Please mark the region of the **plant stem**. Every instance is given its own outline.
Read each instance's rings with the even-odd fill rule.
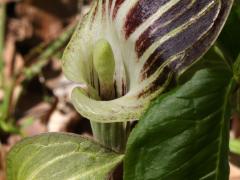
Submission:
[[[12,130],[12,129],[8,123],[7,120],[9,113],[9,107],[8,109],[11,100],[12,92],[12,84],[10,83],[5,84],[4,79],[4,65],[5,67],[4,59],[4,55],[3,57],[4,51],[4,46],[5,32],[5,28],[6,10],[6,5],[3,1],[2,4],[0,1],[0,87],[4,92],[4,96],[2,101],[0,105],[0,130],[9,131],[7,130]]]
[[[6,85],[5,90],[5,94],[3,102],[1,109],[2,111],[1,118],[6,122],[9,116],[10,110],[10,108],[9,108],[11,104],[12,96],[14,88],[14,83],[9,83],[11,84]]]
[[[49,62],[49,58],[59,50],[68,40],[71,36],[75,28],[75,25],[74,25],[61,34],[60,37],[59,37],[55,40],[39,55],[38,60],[37,62],[33,64],[29,67],[25,68],[22,75],[28,79],[30,79],[40,73],[42,68]],[[39,48],[35,48],[39,50],[44,46],[42,43]]]
[[[6,7],[5,3],[0,3],[0,87],[3,87],[4,81],[4,71],[3,73],[4,67],[4,61],[3,56],[4,48],[4,44],[5,28],[5,20],[6,16],[5,11],[6,11]]]
[[[119,152],[123,153],[125,149],[127,137],[126,128],[126,123],[119,122],[115,123],[101,123],[91,122],[91,125],[94,137],[103,145],[117,152]]]
[[[4,87],[4,92],[5,92],[4,96],[3,101],[0,106],[1,111],[0,112],[0,130],[5,131],[3,132],[14,133],[19,133],[19,132],[15,125],[10,120],[11,117],[10,116],[11,110],[12,100],[15,84],[14,80],[12,81],[7,83]]]
[[[27,63],[31,60],[35,58],[41,54],[47,47],[48,44],[43,42],[41,43],[35,47],[30,50],[30,51],[24,58]]]

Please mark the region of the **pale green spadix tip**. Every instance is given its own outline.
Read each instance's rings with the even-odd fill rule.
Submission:
[[[108,41],[104,39],[99,39],[101,40],[98,40],[94,47],[93,54],[93,61],[94,67],[96,71],[98,74],[100,81],[112,81],[113,79],[114,74],[115,70],[115,62],[113,52],[111,46]]]

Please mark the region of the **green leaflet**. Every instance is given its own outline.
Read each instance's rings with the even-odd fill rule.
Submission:
[[[235,60],[240,52],[240,11],[240,2],[239,0],[235,0],[232,10],[230,14],[222,32],[220,36],[218,41],[220,42],[221,46],[225,47],[224,48],[227,52],[229,56],[232,60]]]
[[[117,154],[105,149],[94,142],[80,136],[71,134],[49,133],[25,139],[16,145],[10,152],[7,159],[7,174],[8,180],[105,180],[108,176],[109,173],[117,164],[121,162],[123,155]]]
[[[228,107],[229,94],[232,86],[231,79],[232,75],[224,67],[220,68],[218,66],[197,71],[190,81],[161,97],[156,100],[142,118],[131,134],[128,142],[124,165],[124,180],[131,180],[191,180],[205,179],[218,180],[227,180],[229,171],[228,162],[228,151],[229,121],[230,115]]]

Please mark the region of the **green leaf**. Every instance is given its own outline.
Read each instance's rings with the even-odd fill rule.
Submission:
[[[231,12],[226,23],[222,32],[218,40],[219,42],[224,48],[228,54],[228,56],[230,56],[232,60],[235,60],[240,52],[240,24],[240,1],[238,0],[236,1],[235,1]]]
[[[193,180],[202,179],[206,179],[227,180],[229,171],[228,160],[229,121],[230,117],[228,102],[230,92],[232,88],[231,72],[217,67],[197,71],[190,81],[166,94],[157,99],[152,105],[131,134],[128,142],[124,165],[124,176],[125,180],[182,180],[189,179]]]
[[[107,150],[94,142],[80,136],[71,134],[49,133],[25,139],[13,147],[13,148],[8,155],[7,162],[7,174],[8,180],[79,180],[105,180],[113,168],[122,160],[123,156]]]
[[[73,91],[72,95],[72,99],[74,106],[79,113],[92,121],[107,123],[111,122],[128,121],[139,118],[146,109],[151,101],[166,90],[172,79],[180,74],[197,61],[211,46],[217,38],[227,18],[234,0],[152,0],[150,4],[148,0],[98,0],[93,3],[90,11],[77,28],[66,50],[62,59],[64,74],[71,80],[77,83],[82,83],[86,87],[95,88],[100,93],[98,77],[93,65],[93,51],[95,46],[98,41],[104,39],[109,43],[113,52],[115,63],[115,99],[111,101],[99,102],[90,98],[78,88]]]
[[[240,155],[240,139],[236,139],[230,138],[229,147],[230,147],[230,151],[233,153]]]

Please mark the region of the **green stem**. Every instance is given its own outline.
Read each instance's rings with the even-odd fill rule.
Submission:
[[[6,86],[5,91],[5,97],[4,95],[3,105],[1,109],[3,111],[2,118],[4,121],[8,121],[7,120],[9,117],[10,113],[10,109],[12,97],[13,92],[14,88],[14,83],[10,83],[10,84]]]
[[[26,79],[30,79],[41,72],[41,69],[49,62],[49,58],[59,50],[63,45],[67,43],[68,40],[71,36],[75,28],[75,25],[74,25],[64,32],[46,48],[47,49],[43,51],[38,58],[38,61],[30,66],[30,67],[25,68],[23,72],[24,76],[28,78]],[[40,49],[45,45],[43,45],[41,44],[39,48]],[[36,49],[38,49],[37,47]]]
[[[126,123],[119,122],[117,123],[101,123],[91,122],[91,125],[94,137],[103,145],[117,152],[123,153],[125,149],[127,138],[128,133],[127,132],[127,128]]]
[[[10,114],[12,109],[11,110],[12,104],[12,99],[14,88],[14,82],[9,82],[7,83],[9,84],[5,85],[4,90],[5,94],[4,95],[3,101],[0,106],[0,130],[5,131],[3,132],[15,133],[19,133],[18,128],[13,124],[15,123],[11,122],[11,118]]]
[[[27,55],[24,56],[24,59],[27,63],[31,60],[35,58],[37,58],[37,56],[38,56],[47,48],[48,44],[47,43],[43,43],[43,42],[41,43],[32,49],[30,51]]]
[[[0,3],[0,87],[2,87],[4,83],[4,72],[3,74],[4,66],[4,61],[3,57],[4,47],[4,43],[5,29],[5,25],[6,11],[6,7],[5,3]]]

